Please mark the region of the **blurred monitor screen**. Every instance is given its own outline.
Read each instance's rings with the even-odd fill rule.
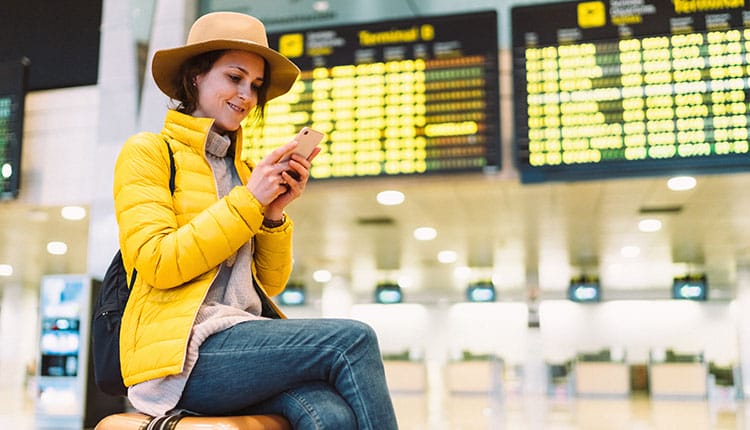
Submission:
[[[396,284],[381,284],[376,287],[375,298],[377,303],[384,304],[390,304],[401,303],[403,299],[402,291],[400,286]]]
[[[568,290],[568,296],[569,300],[582,303],[593,302],[597,302],[601,301],[601,289],[598,281],[571,281]]]
[[[494,302],[496,299],[496,291],[494,285],[491,283],[483,282],[479,283],[473,284],[468,287],[466,292],[468,301],[473,302]]]
[[[304,286],[298,285],[288,285],[285,289],[279,296],[279,300],[282,305],[295,306],[300,306],[306,304],[306,292]]]
[[[28,60],[24,58],[19,60],[0,63],[0,200],[17,198],[19,192],[21,175],[21,161],[23,130],[25,111],[25,97],[27,89],[28,75]]]
[[[672,296],[673,299],[681,299],[703,301],[708,300],[708,288],[706,276],[699,276],[697,277],[686,277],[676,278],[673,281]]]

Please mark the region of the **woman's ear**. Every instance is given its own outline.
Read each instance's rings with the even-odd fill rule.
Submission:
[[[192,81],[193,86],[195,87],[199,86],[205,77],[206,73],[205,72],[203,73],[197,74],[193,76]]]

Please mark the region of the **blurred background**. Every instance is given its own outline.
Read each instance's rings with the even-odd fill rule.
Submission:
[[[0,421],[17,428],[90,428],[111,402],[96,405],[87,372],[89,301],[118,245],[111,194],[113,162],[123,141],[138,130],[159,131],[169,103],[149,78],[152,52],[182,44],[191,21],[208,11],[231,10],[254,14],[266,23],[270,43],[298,64],[304,72],[290,94],[271,104],[263,130],[247,124],[246,156],[256,158],[290,138],[301,127],[308,124],[329,134],[304,196],[288,209],[295,223],[294,268],[287,295],[276,299],[290,317],[350,317],[369,322],[377,331],[402,429],[560,428],[746,428],[749,414],[743,398],[750,386],[750,322],[743,309],[750,305],[750,202],[744,195],[750,183],[747,137],[748,49],[747,7],[687,11],[668,1],[555,3],[476,0],[460,3],[444,1],[178,0],[8,1],[0,18],[0,112],[3,185],[0,218]],[[679,153],[668,158],[657,150],[641,156],[644,138],[660,150]],[[582,138],[597,151],[579,151]]]

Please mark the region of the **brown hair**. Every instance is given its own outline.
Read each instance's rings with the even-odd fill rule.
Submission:
[[[194,83],[197,76],[207,72],[213,67],[214,63],[226,53],[226,50],[216,50],[200,54],[185,61],[181,66],[176,81],[178,83],[174,100],[177,102],[176,110],[182,113],[190,114],[197,109],[198,97],[198,90]],[[264,81],[258,92],[258,98],[256,107],[252,113],[255,117],[253,122],[263,119],[267,101],[267,91],[270,84],[270,69],[267,61],[264,61]]]

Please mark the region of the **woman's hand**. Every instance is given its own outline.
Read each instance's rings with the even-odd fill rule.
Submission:
[[[311,166],[311,162],[317,155],[321,151],[321,147],[316,147],[307,159],[300,155],[293,153],[287,163],[280,163],[288,166],[281,172],[281,176],[285,184],[285,190],[280,194],[266,207],[265,218],[271,220],[278,220],[282,219],[284,209],[293,201],[299,197],[303,192],[310,176],[309,170]],[[292,142],[296,144],[296,140]]]
[[[281,161],[285,156],[293,152],[297,145],[296,139],[271,152],[256,165],[246,186],[253,195],[266,209],[265,217],[274,220],[282,218],[284,208],[295,199],[301,195],[309,178],[309,171],[312,159],[320,152],[320,147],[316,148],[307,159],[297,154],[292,154],[288,161]],[[294,178],[288,171],[293,172],[299,179]]]

